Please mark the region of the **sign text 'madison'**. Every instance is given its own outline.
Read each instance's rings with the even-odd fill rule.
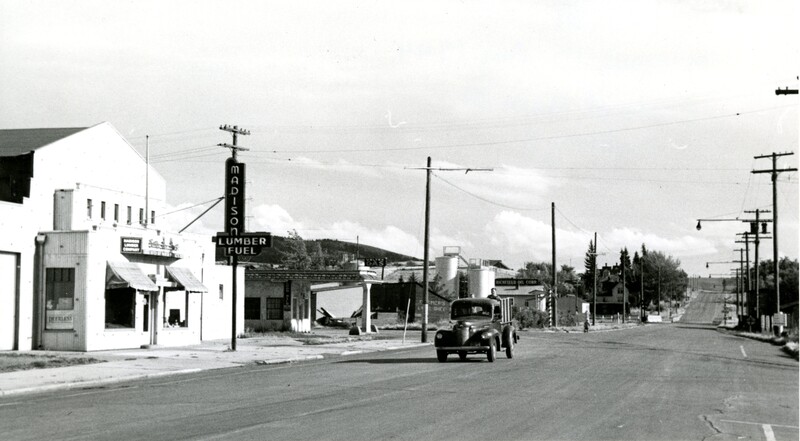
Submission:
[[[232,235],[238,235],[244,233],[245,211],[245,165],[232,158],[228,158],[225,163],[225,232]]]

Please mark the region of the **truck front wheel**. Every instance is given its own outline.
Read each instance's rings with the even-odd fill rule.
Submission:
[[[506,327],[503,332],[503,340],[505,344],[505,350],[507,358],[509,359],[513,358],[514,345],[515,341],[513,330],[509,327]]]
[[[487,358],[489,362],[494,362],[496,358],[496,347],[493,341],[490,344],[490,348],[487,353]]]

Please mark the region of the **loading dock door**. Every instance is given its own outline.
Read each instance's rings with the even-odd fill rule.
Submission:
[[[19,272],[18,267],[19,255],[15,254],[0,252],[0,350],[14,350],[18,348],[16,347],[18,320],[17,316],[19,309]]]

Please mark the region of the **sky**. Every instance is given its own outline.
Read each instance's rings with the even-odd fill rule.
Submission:
[[[284,235],[293,230],[306,239],[331,238],[375,246],[421,258],[424,253],[426,162],[431,157],[430,256],[440,256],[444,247],[460,247],[464,259],[498,259],[515,269],[530,261],[551,261],[554,218],[557,263],[582,271],[585,254],[596,232],[600,264],[617,262],[621,248],[658,250],[678,260],[689,275],[728,274],[737,264],[718,263],[740,259],[736,234],[745,231],[753,210],[773,210],[770,175],[750,172],[771,168],[771,160],[754,156],[798,151],[799,95],[775,95],[776,88],[798,88],[800,69],[799,3],[795,1],[572,1],[168,1],[0,0],[0,128],[85,127],[108,121],[139,151],[166,180],[169,210],[158,222],[180,230],[224,193],[224,162],[231,152],[217,144],[233,142],[220,125],[235,125],[251,132],[239,137],[239,160],[247,164],[248,230]],[[798,174],[778,175],[779,255],[798,259]],[[221,203],[189,228],[191,232],[212,234],[222,229],[224,213]],[[778,157],[778,168],[797,168],[798,155]],[[761,258],[772,258],[772,241],[761,242]],[[698,232],[697,219],[729,220],[704,223]]]

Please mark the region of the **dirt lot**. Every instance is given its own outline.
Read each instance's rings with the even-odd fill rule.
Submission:
[[[64,354],[42,353],[33,352],[29,353],[9,352],[0,352],[0,373],[22,370],[61,367],[104,362],[104,360],[88,357],[82,354]]]

